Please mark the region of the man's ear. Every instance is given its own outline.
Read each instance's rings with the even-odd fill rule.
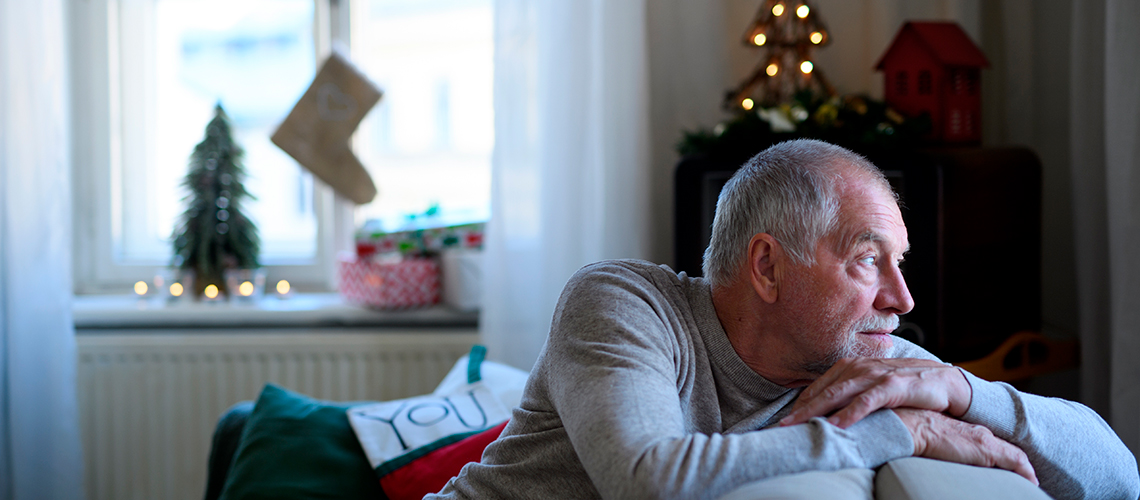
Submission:
[[[753,288],[761,299],[770,304],[775,302],[778,296],[778,287],[776,266],[783,257],[783,252],[779,243],[770,235],[766,233],[758,233],[751,238],[748,249],[750,279]]]

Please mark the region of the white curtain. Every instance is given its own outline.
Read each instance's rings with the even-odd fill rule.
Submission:
[[[70,205],[64,0],[0,0],[0,499],[82,499],[83,471],[77,420],[74,328],[71,317]]]
[[[1140,331],[1140,149],[1140,5],[1132,0],[1088,0],[1073,2],[1070,89],[1072,113],[1071,126],[1071,152],[1082,349],[1082,399],[1104,415],[1134,454],[1140,451]]]
[[[584,264],[607,258],[646,258],[650,228],[648,209],[651,185],[648,127],[649,123],[645,0],[615,2],[606,0],[502,0],[495,4],[495,151],[493,161],[492,213],[486,246],[484,301],[480,329],[491,357],[524,369],[530,369],[545,339],[558,295],[567,279]]]

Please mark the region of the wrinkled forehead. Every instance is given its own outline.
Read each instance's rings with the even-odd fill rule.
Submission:
[[[844,183],[839,193],[840,208],[836,227],[830,239],[836,250],[842,252],[862,243],[877,243],[902,253],[909,249],[907,232],[896,197],[888,186],[869,176]]]

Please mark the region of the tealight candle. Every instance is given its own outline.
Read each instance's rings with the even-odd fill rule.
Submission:
[[[276,291],[279,298],[288,298],[291,294],[291,287],[290,283],[286,280],[280,280],[276,285]]]

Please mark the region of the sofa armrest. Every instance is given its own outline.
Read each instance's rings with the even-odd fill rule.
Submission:
[[[917,457],[909,457],[892,461],[882,466],[875,477],[875,495],[878,500],[951,500],[967,498],[981,500],[1016,499],[1046,500],[1050,498],[1045,492],[1024,478],[1012,472],[1000,469],[978,467]]]
[[[208,465],[208,471],[205,500],[216,500],[220,497],[227,478],[236,451],[240,443],[243,429],[255,405],[252,401],[243,401],[232,406],[222,415],[216,426],[212,441]]]

